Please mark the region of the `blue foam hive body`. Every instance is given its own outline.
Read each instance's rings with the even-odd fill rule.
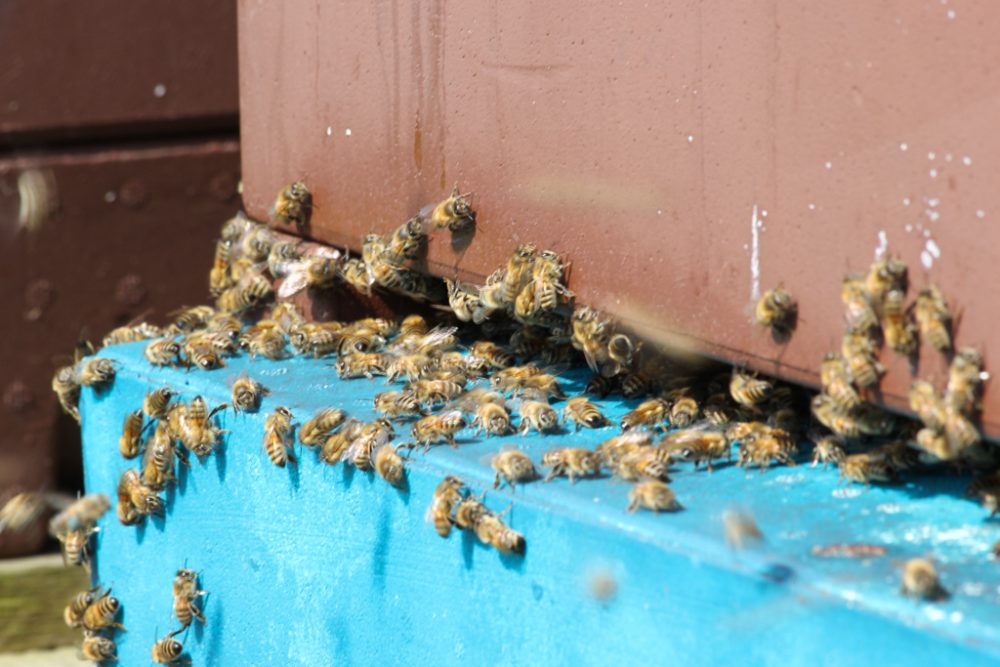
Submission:
[[[194,665],[527,664],[901,664],[992,661],[1000,655],[1000,570],[987,556],[999,533],[978,506],[961,498],[962,478],[935,477],[886,488],[843,487],[835,470],[777,467],[761,473],[724,465],[709,473],[680,465],[671,485],[685,509],[675,514],[626,513],[629,485],[613,480],[533,482],[511,490],[493,490],[489,456],[506,444],[517,444],[539,463],[543,450],[559,445],[591,447],[619,432],[616,427],[556,435],[482,439],[464,430],[458,448],[437,447],[408,461],[408,488],[399,491],[372,474],[319,462],[314,453],[296,444],[299,464],[282,470],[271,464],[262,448],[263,420],[278,405],[288,406],[301,424],[321,407],[340,406],[355,418],[372,419],[372,395],[386,389],[384,379],[339,381],[328,360],[230,360],[228,368],[208,372],[151,368],[137,343],[104,349],[119,366],[114,386],[99,395],[85,388],[82,399],[86,491],[115,495],[118,478],[140,462],[123,460],[117,445],[123,419],[151,388],[168,384],[186,400],[201,394],[210,406],[228,401],[230,382],[245,372],[271,390],[257,414],[221,414],[225,446],[204,461],[180,467],[178,484],[165,493],[166,514],[139,527],[120,525],[113,511],[102,519],[96,541],[94,580],[111,586],[124,605],[121,621],[129,630],[116,636],[121,665],[148,665],[153,642],[173,628],[171,582],[179,566],[201,571],[207,626],[195,625],[179,637]],[[524,557],[504,557],[459,530],[442,540],[424,518],[435,486],[447,474],[458,475],[497,512],[514,503],[505,520],[528,540]],[[917,603],[898,595],[900,561],[932,553],[953,597],[943,603]],[[762,546],[738,553],[725,546],[720,516],[736,504],[753,514],[767,537]],[[865,560],[817,558],[812,547],[838,543],[884,544],[887,556]],[[634,403],[602,400],[601,407],[615,423]],[[581,391],[587,373],[570,372],[564,378],[568,393]],[[591,589],[598,582],[614,582],[618,594],[598,600]],[[408,425],[401,425],[397,442],[408,438]]]

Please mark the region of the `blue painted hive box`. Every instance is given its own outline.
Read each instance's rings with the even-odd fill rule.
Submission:
[[[212,406],[229,401],[231,381],[245,373],[271,390],[256,414],[219,413],[224,442],[211,457],[178,466],[178,482],[165,493],[165,513],[138,526],[121,526],[112,510],[101,521],[95,544],[93,580],[114,588],[127,632],[115,633],[120,665],[147,665],[152,643],[174,629],[171,584],[178,567],[199,570],[207,625],[196,623],[178,637],[194,665],[475,664],[908,664],[983,663],[1000,657],[1000,573],[988,554],[1000,531],[985,520],[983,509],[961,497],[966,479],[937,475],[890,487],[843,486],[835,468],[775,467],[761,473],[723,464],[710,473],[680,464],[670,484],[685,509],[674,513],[627,512],[629,485],[608,478],[571,483],[565,478],[494,490],[489,458],[505,445],[516,444],[539,463],[542,452],[557,445],[592,447],[618,433],[617,427],[563,434],[482,438],[463,430],[456,449],[440,446],[409,456],[406,490],[398,490],[372,474],[319,462],[313,452],[296,445],[297,465],[274,467],[262,447],[264,419],[277,405],[287,406],[301,423],[323,407],[340,407],[357,419],[373,420],[372,396],[386,389],[383,379],[339,381],[328,360],[233,358],[227,368],[209,372],[151,368],[143,356],[143,342],[107,348],[100,353],[118,364],[114,385],[100,394],[85,387],[82,400],[86,490],[114,496],[121,474],[139,463],[122,459],[117,446],[123,420],[153,387],[170,386],[185,402],[200,394]],[[442,540],[425,517],[434,489],[446,475],[457,475],[496,512],[512,507],[503,519],[527,539],[524,556],[503,556],[461,530]],[[931,554],[952,597],[941,603],[917,603],[898,594],[901,561]],[[721,516],[736,505],[754,516],[766,538],[759,546],[737,552],[725,544]],[[864,558],[821,557],[815,547],[859,543],[884,546],[886,554]],[[615,424],[635,402],[599,401]],[[581,392],[587,374],[573,371],[562,376],[568,393]]]

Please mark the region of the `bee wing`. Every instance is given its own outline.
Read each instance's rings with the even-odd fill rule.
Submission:
[[[341,255],[340,251],[335,248],[324,246],[317,246],[310,253],[311,256],[326,259],[339,259]]]
[[[307,287],[308,283],[308,275],[306,271],[306,262],[296,262],[294,266],[280,286],[278,290],[278,296],[282,298],[290,298]]]

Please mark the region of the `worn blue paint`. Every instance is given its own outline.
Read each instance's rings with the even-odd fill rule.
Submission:
[[[457,474],[477,490],[491,488],[492,472],[484,461],[505,443],[516,443],[539,460],[541,451],[557,444],[591,446],[616,433],[613,429],[545,437],[463,438],[457,451],[443,446],[411,460],[406,492],[350,468],[325,466],[299,446],[300,466],[282,470],[271,465],[260,446],[264,416],[277,405],[287,405],[301,422],[322,406],[340,406],[357,418],[371,419],[370,398],[385,387],[382,381],[338,381],[324,360],[252,361],[242,357],[213,373],[152,368],[143,361],[141,343],[101,351],[120,363],[113,389],[100,396],[85,388],[82,402],[86,489],[113,496],[118,478],[131,465],[118,454],[117,440],[125,413],[136,408],[149,387],[168,384],[189,399],[201,393],[211,406],[227,400],[229,382],[245,371],[272,390],[259,414],[221,417],[228,434],[219,454],[181,471],[178,485],[167,493],[167,515],[140,528],[121,526],[112,512],[101,520],[94,578],[115,588],[128,632],[117,635],[121,665],[148,665],[151,643],[173,628],[170,583],[178,566],[201,570],[208,626],[195,626],[181,637],[195,665],[470,664],[815,664],[936,664],[993,661],[1000,655],[1000,566],[987,556],[1000,531],[984,520],[983,510],[960,496],[964,479],[936,476],[893,488],[841,487],[835,471],[800,467],[748,473],[732,465],[707,474],[682,467],[671,484],[686,510],[672,515],[626,514],[628,485],[611,480],[528,484],[515,492],[490,490],[485,502],[498,511],[514,503],[507,520],[528,539],[525,558],[504,558],[462,533],[441,540],[424,518],[433,489],[445,474]],[[899,561],[932,553],[954,597],[943,604],[919,604],[897,595]],[[752,512],[768,538],[762,547],[738,554],[723,544],[720,515],[735,504]],[[887,545],[889,555],[864,561],[814,558],[809,552],[815,544],[866,542]],[[588,582],[595,574],[617,580],[618,596],[605,604],[590,596]],[[609,400],[602,405],[615,422],[630,406]],[[567,388],[578,392],[585,374],[570,374]]]

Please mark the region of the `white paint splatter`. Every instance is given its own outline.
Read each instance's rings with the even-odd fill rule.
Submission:
[[[693,143],[694,139],[694,137],[693,135],[689,135],[687,136],[687,140],[689,143]]]
[[[903,508],[900,504],[894,503],[884,503],[876,506],[876,511],[886,514],[897,514],[903,512]]]
[[[930,207],[937,207],[940,203],[940,199],[938,198],[930,198],[925,200]]]
[[[936,153],[932,151],[928,153],[928,159],[933,161],[934,160],[936,159]]]
[[[762,224],[758,219],[758,209],[756,203],[752,209],[751,232],[752,230],[751,270],[751,301],[756,302],[760,297],[760,273],[759,250],[759,228]]]
[[[840,498],[854,498],[860,496],[862,493],[862,489],[855,487],[844,487],[846,488],[835,489],[832,493],[833,497]]]
[[[948,19],[953,21],[956,17],[956,11],[952,9],[949,9],[946,14]]]
[[[326,129],[326,135],[328,136],[332,136],[333,132],[333,128],[330,126],[329,125]]]
[[[929,239],[926,243],[926,249],[935,259],[939,259],[941,255],[941,252],[939,247],[933,239]]]
[[[884,230],[880,230],[878,233],[879,242],[874,251],[874,258],[876,261],[880,259],[885,255],[888,245],[887,235]]]
[[[662,215],[662,209],[657,209],[657,215]]]
[[[934,621],[939,621],[944,620],[946,615],[944,611],[939,608],[935,606],[926,606],[925,609],[925,613],[927,617]]]
[[[933,264],[933,259],[931,255],[925,250],[921,252],[921,261],[923,265],[926,269],[932,268]]]
[[[946,162],[951,162],[953,158],[953,155],[950,153],[946,153],[944,158]]]
[[[976,211],[976,217],[982,220],[985,216],[985,211],[980,209]]]
[[[963,164],[966,166],[971,166],[972,162],[971,157],[965,155],[962,159]]]
[[[952,611],[949,615],[949,619],[953,624],[957,624],[962,622],[964,618],[963,612],[957,611]]]
[[[352,131],[350,128],[346,128],[345,131],[345,136],[349,136],[348,137],[352,135]]]
[[[816,206],[814,203],[809,203],[807,206],[809,210],[815,210]]]
[[[913,225],[911,224],[906,224],[905,227],[905,231],[909,233],[911,233],[913,230]]]
[[[924,211],[925,216],[932,222],[936,222],[940,218],[941,214],[937,211],[933,209],[927,207]]]
[[[115,202],[117,198],[117,192],[110,190],[105,192],[104,197],[103,196],[105,202],[110,204]]]
[[[831,170],[833,166],[832,162],[828,161],[824,165],[827,170]]]
[[[905,206],[909,206],[911,202],[910,198],[908,197],[904,197],[902,201],[903,205]]]
[[[153,91],[153,95],[158,98],[162,98],[166,95],[167,89],[165,85],[161,83],[159,83],[154,86]]]
[[[986,584],[979,582],[964,582],[959,587],[963,594],[973,597],[982,596],[986,591]]]
[[[761,217],[765,218],[769,215],[768,214],[767,210],[762,210],[761,213]]]
[[[938,170],[936,169],[930,169],[928,173],[930,178],[936,178],[938,175]]]
[[[899,147],[902,152],[906,152],[908,149],[908,144],[904,142],[905,143],[901,143]]]

